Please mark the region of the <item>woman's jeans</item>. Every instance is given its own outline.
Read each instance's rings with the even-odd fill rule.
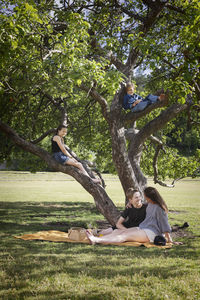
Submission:
[[[157,102],[158,98],[159,97],[151,94],[148,95],[148,96],[135,106],[131,109],[131,112],[137,112],[142,111],[149,105],[153,103]]]

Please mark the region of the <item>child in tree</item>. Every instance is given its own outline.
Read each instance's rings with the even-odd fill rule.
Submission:
[[[84,168],[82,164],[72,157],[72,156],[67,150],[64,143],[64,139],[62,139],[66,136],[67,132],[67,126],[63,125],[61,125],[57,128],[56,133],[55,137],[54,135],[51,141],[52,143],[52,150],[54,159],[58,162],[65,165],[69,165],[73,166],[77,168],[84,174],[89,177],[91,177],[89,175]],[[97,178],[90,178],[92,179],[94,183],[101,183],[101,180]]]
[[[167,96],[164,94],[159,95],[161,96],[157,96],[150,94],[145,98],[143,98],[140,96],[134,93],[135,89],[134,84],[132,83],[127,83],[126,88],[126,95],[124,96],[123,103],[123,108],[126,109],[130,109],[132,113],[133,112],[138,112],[142,111],[149,105],[158,101],[163,101],[167,99]]]

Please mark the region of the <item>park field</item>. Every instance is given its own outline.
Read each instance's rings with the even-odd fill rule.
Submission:
[[[55,230],[66,231],[73,226],[81,226],[87,228],[91,223],[93,227],[97,227],[98,221],[104,220],[103,216],[96,210],[92,197],[72,178],[62,173],[50,172],[39,173],[0,171],[0,299],[5,300],[39,299],[55,300],[64,299],[91,300],[128,299],[171,300],[200,299],[200,179],[194,179],[188,178],[177,182],[175,187],[170,189],[156,185],[169,207],[169,221],[172,226],[176,224],[181,225],[187,221],[190,226],[174,236],[174,240],[181,241],[185,244],[167,249],[122,246],[74,244],[59,242],[26,241],[14,238],[14,236],[45,230]],[[108,194],[120,211],[124,208],[124,195],[117,176],[106,173],[104,177]],[[155,186],[150,178],[147,185]]]

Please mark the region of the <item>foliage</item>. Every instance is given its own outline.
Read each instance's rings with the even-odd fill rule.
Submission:
[[[197,0],[187,1],[168,1],[169,5],[164,8],[155,25],[150,28],[145,35],[141,25],[151,10],[145,5],[145,1],[122,1],[117,7],[113,1],[73,1],[68,7],[65,1],[56,2],[52,1],[2,1],[0,15],[1,46],[0,105],[0,114],[2,121],[8,124],[27,140],[34,140],[46,131],[57,126],[60,122],[60,113],[62,108],[66,108],[69,126],[69,135],[66,139],[66,144],[73,148],[81,158],[93,159],[102,171],[115,171],[112,161],[111,144],[108,127],[101,114],[101,110],[95,101],[91,100],[87,93],[80,91],[80,87],[83,83],[91,88],[96,87],[100,94],[104,96],[109,104],[125,77],[110,61],[107,54],[111,53],[124,63],[128,57],[129,52],[134,46],[138,53],[137,64],[152,72],[145,79],[145,86],[138,83],[138,91],[144,94],[155,91],[162,87],[171,91],[170,103],[183,102],[188,94],[192,94],[193,102],[197,104],[198,98],[195,92],[194,81],[199,81],[199,13],[200,7]],[[194,156],[199,146],[198,128],[193,125],[192,131],[185,133],[185,123],[181,121],[179,130],[176,123],[170,123],[162,130],[156,134],[170,145],[179,149],[182,155]],[[15,149],[6,139],[1,147],[2,159],[6,159],[16,157],[20,158],[21,152]],[[157,117],[161,110],[158,109],[136,123],[140,129],[146,121]],[[146,174],[152,174],[151,159],[142,162],[143,169]],[[167,171],[162,166],[162,159],[160,165],[161,177],[172,176],[176,169]],[[27,155],[22,155],[23,160],[27,157],[25,164],[30,166],[29,159]],[[189,150],[192,146],[192,151],[186,153],[184,145],[188,145]],[[49,150],[48,141],[41,146]],[[144,152],[143,161],[148,157],[148,152]],[[177,176],[181,175],[183,168],[178,168],[179,172]],[[169,6],[179,9],[179,13]],[[195,121],[200,116],[198,112]],[[179,148],[178,143],[183,144]],[[188,159],[194,161],[194,157]],[[7,150],[5,155],[6,144]]]

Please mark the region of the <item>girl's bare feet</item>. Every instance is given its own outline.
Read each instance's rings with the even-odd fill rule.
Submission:
[[[92,233],[88,230],[86,230],[86,234],[88,239],[89,239],[91,245],[94,245],[95,243],[95,238]]]
[[[101,180],[98,178],[92,178],[92,179],[94,183],[98,183],[101,184]]]

